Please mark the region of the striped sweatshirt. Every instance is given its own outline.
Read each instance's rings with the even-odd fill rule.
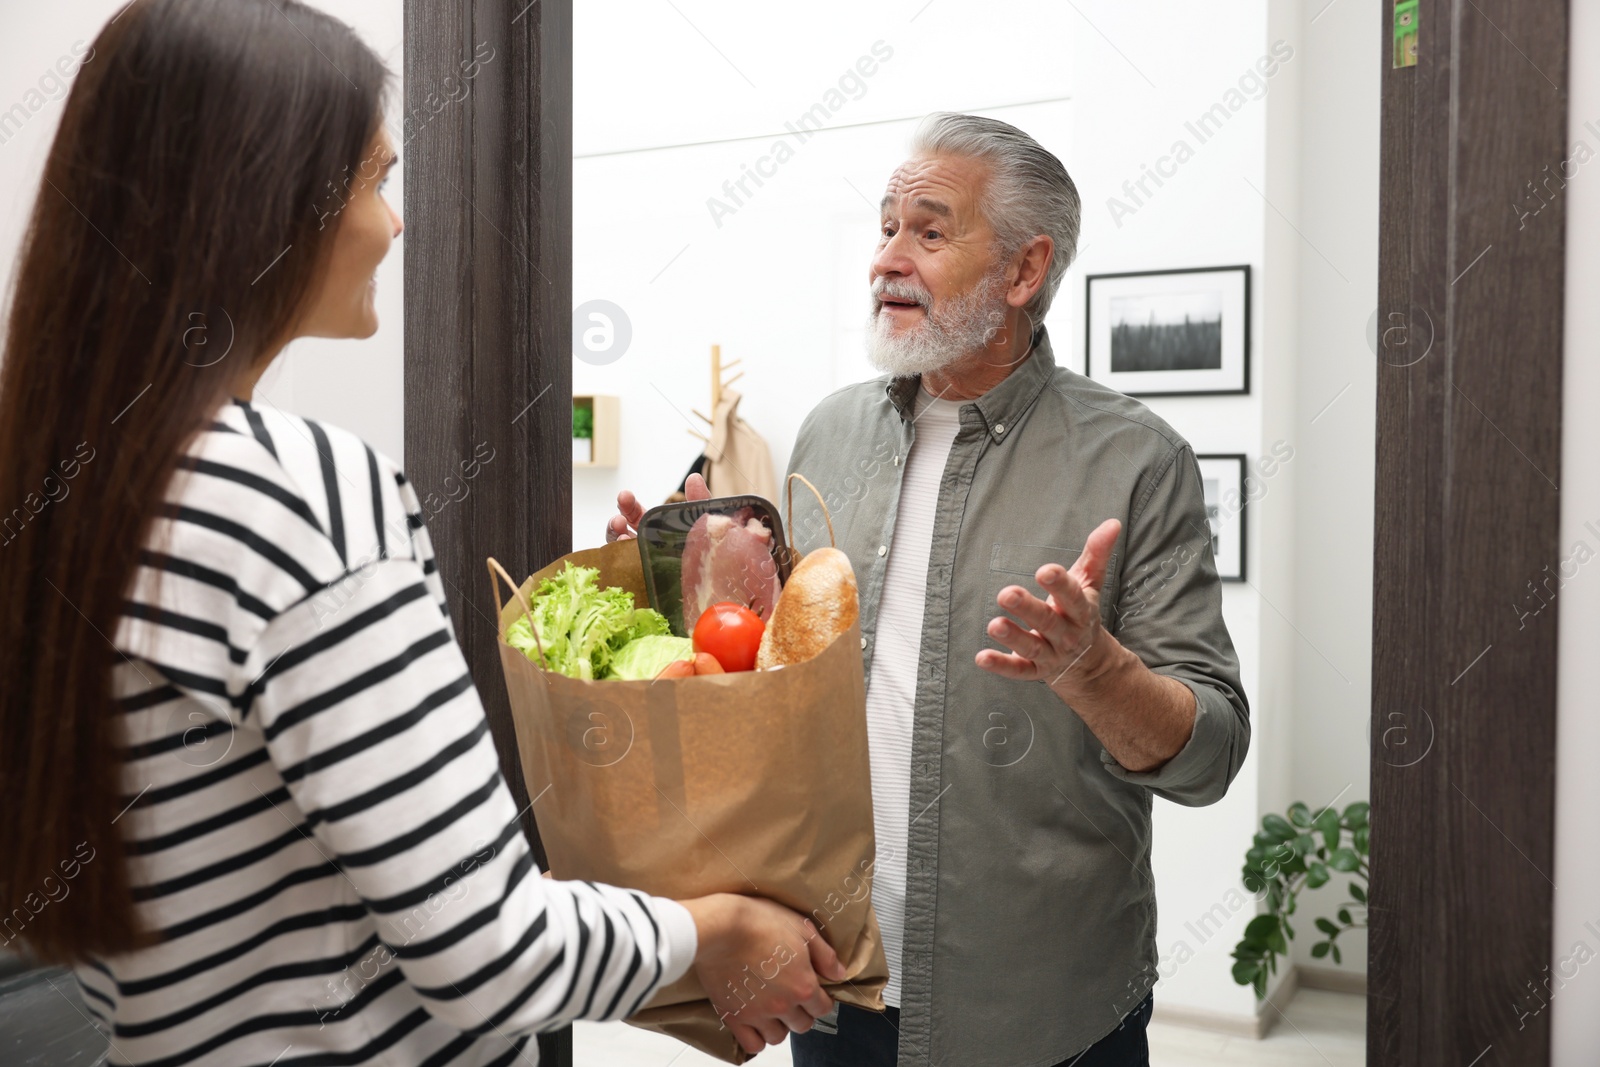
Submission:
[[[532,1033],[582,1019],[624,1018],[689,967],[697,947],[693,920],[680,904],[632,890],[541,878],[499,766],[485,716],[454,635],[418,498],[396,465],[346,431],[235,400],[189,446],[140,562],[113,642],[121,655],[114,676],[124,756],[120,815],[137,915],[160,939],[153,947],[75,967],[85,1001],[110,1039],[110,1062],[156,1067],[193,1063],[290,1067],[343,1064],[475,1065],[537,1060]]]

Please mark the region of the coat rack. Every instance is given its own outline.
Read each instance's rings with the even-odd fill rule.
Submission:
[[[711,408],[714,415],[720,405],[724,390],[744,375],[742,370],[724,380],[723,374],[741,363],[742,359],[736,359],[723,364],[719,345],[711,345]],[[691,427],[685,431],[707,443],[710,444],[710,436]],[[713,424],[713,418],[692,407],[692,413],[707,423],[708,427]]]

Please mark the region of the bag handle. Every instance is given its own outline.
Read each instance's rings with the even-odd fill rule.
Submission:
[[[830,546],[836,547],[836,541],[829,511],[820,493],[810,481],[797,471],[790,474],[786,480],[787,502],[785,521],[790,543],[789,547],[792,554],[798,555],[795,543],[795,531],[792,520],[793,494],[794,479],[799,479],[815,495],[826,521],[830,539]]]
[[[503,610],[500,583],[497,578],[502,580],[511,588],[530,623],[530,631],[533,635],[539,654],[542,667],[548,672],[549,668],[530,604],[523,592],[521,586],[514,581],[502,565],[494,557],[487,557],[487,563],[496,605],[496,619],[498,620]]]

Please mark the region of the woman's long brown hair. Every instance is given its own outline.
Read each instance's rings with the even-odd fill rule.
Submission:
[[[136,949],[150,937],[137,928],[117,817],[133,801],[122,785],[118,706],[110,694],[119,614],[181,451],[231,393],[244,368],[271,356],[320,282],[343,200],[380,121],[389,72],[345,24],[292,0],[134,0],[102,30],[65,103],[23,242],[0,370],[0,942],[19,940],[40,960],[64,963]]]

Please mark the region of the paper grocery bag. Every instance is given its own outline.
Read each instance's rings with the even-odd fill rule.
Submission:
[[[848,969],[848,979],[826,989],[835,1000],[880,1012],[888,970],[871,898],[875,846],[859,626],[854,626],[813,660],[776,669],[656,681],[584,681],[547,671],[504,641],[505,631],[524,611],[541,581],[571,563],[600,570],[600,585],[626,588],[640,607],[647,605],[638,545],[627,540],[567,555],[530,577],[499,613],[500,652],[528,794],[553,877],[596,881],[679,899],[723,892],[765,896],[809,917]],[[692,969],[627,1021],[666,1034],[730,1063],[748,1058],[721,1021]]]

